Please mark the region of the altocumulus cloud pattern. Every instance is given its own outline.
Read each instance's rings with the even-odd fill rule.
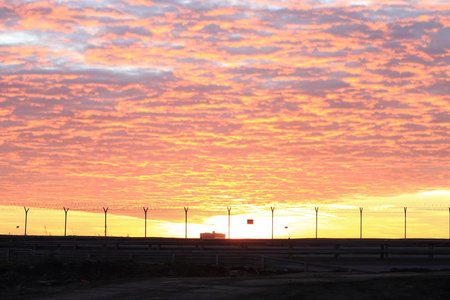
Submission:
[[[138,208],[149,203],[177,208],[189,205],[210,209],[229,203],[244,205],[336,201],[344,198],[386,196],[449,188],[449,92],[450,4],[446,1],[362,1],[345,3],[341,1],[183,1],[179,0],[39,1],[0,0],[0,176],[1,204],[55,207],[83,207],[85,202]]]

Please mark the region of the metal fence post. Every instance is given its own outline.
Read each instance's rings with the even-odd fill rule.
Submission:
[[[228,215],[228,239],[230,239],[230,221],[231,207],[227,207]]]
[[[63,207],[65,214],[65,221],[64,232],[64,236],[66,236],[67,224],[67,216],[69,209],[70,208],[67,208]]]
[[[273,240],[274,228],[274,213],[275,207],[271,207],[272,224],[272,228],[271,232],[272,238]]]
[[[188,213],[189,207],[184,207],[185,215],[185,237],[187,240],[187,228],[188,220],[187,222],[188,218]]]
[[[315,237],[317,240],[318,234],[318,215],[319,207],[315,207],[315,217],[316,215],[315,224],[316,224],[315,231]]]
[[[24,207],[25,213],[25,223],[24,234],[26,237],[27,233],[27,218],[28,212],[30,208],[28,208]]]
[[[145,237],[147,237],[147,215],[148,207],[143,207],[144,212],[145,216]]]
[[[362,239],[362,219],[363,211],[363,207],[361,207],[359,208],[360,212],[360,239]]]
[[[407,227],[406,219],[407,207],[404,207],[404,239],[408,238],[407,237],[407,229],[406,225]]]
[[[107,207],[105,208],[104,206],[103,208],[105,216],[105,231],[104,229],[105,233],[105,238],[107,235],[107,213],[109,208]]]

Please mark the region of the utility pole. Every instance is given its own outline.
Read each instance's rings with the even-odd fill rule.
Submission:
[[[27,218],[28,212],[30,208],[28,208],[24,207],[25,213],[25,225],[24,234],[26,237],[27,233]]]
[[[318,215],[319,207],[315,207],[315,218],[316,216],[315,221],[316,226],[315,235],[316,240],[318,236]]]
[[[63,207],[65,214],[65,221],[64,232],[64,236],[66,236],[67,224],[67,216],[69,209],[70,208],[67,208]]]
[[[105,233],[105,238],[107,235],[107,213],[109,208],[107,207],[105,208],[104,206],[103,208],[105,216],[105,231],[104,229]]]
[[[189,207],[184,207],[185,215],[185,239],[187,239],[187,228],[188,220],[187,222],[188,218],[187,220],[188,217],[188,213]]]
[[[230,239],[230,221],[231,207],[227,207],[228,215],[228,239]]]
[[[363,207],[361,207],[359,208],[360,214],[360,239],[362,239],[362,219],[363,211]]]
[[[147,215],[148,207],[143,207],[144,212],[145,216],[145,237],[147,237]]]
[[[274,213],[275,207],[271,207],[272,221],[272,238],[273,240],[274,226]]]

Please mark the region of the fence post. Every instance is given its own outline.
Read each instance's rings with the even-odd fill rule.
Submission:
[[[362,239],[362,221],[363,207],[361,207],[359,208],[360,212],[360,239]]]
[[[25,223],[24,234],[26,237],[27,233],[27,218],[28,212],[30,208],[28,208],[24,207],[25,213]]]
[[[230,221],[231,207],[227,207],[228,215],[228,239],[230,239]]]
[[[66,236],[67,224],[67,214],[69,210],[69,208],[67,208],[63,207],[65,214],[65,221],[64,232],[64,236]]]
[[[271,207],[272,221],[272,228],[271,235],[273,240],[273,234],[274,230],[273,232],[274,226],[274,213],[275,207]]]
[[[145,216],[145,237],[147,237],[147,215],[148,207],[143,207],[144,212]]]
[[[188,220],[187,222],[188,218],[187,220],[188,216],[188,213],[189,207],[184,207],[185,215],[185,237],[187,240],[187,228]]]
[[[335,259],[339,259],[340,257],[340,244],[335,244],[334,249],[335,247],[335,252],[334,257]]]
[[[319,207],[315,207],[315,217],[316,215],[315,222],[316,226],[315,227],[315,237],[317,240],[318,234],[318,215]]]
[[[107,207],[105,208],[104,206],[103,208],[105,216],[105,231],[104,229],[105,233],[105,238],[107,235],[107,213],[109,208]]]
[[[389,251],[389,247],[387,243],[383,244],[381,244],[380,247],[380,258],[383,259],[388,257]]]
[[[408,238],[407,237],[407,233],[406,235],[407,232],[407,229],[406,224],[407,226],[406,219],[407,207],[404,207],[404,239]]]

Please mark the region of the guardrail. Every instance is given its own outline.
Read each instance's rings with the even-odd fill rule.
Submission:
[[[72,237],[28,236],[0,236],[0,259],[8,261],[22,261],[54,257],[69,259],[93,259],[100,260],[125,259],[172,262],[183,261],[206,261],[217,264],[245,260],[252,261],[258,259],[263,266],[266,259],[287,259],[291,261],[318,258],[358,258],[385,259],[402,257],[423,259],[444,258],[450,259],[450,240],[434,239],[418,239],[398,240],[376,239],[236,239],[211,240],[164,238],[129,238],[107,237]]]

